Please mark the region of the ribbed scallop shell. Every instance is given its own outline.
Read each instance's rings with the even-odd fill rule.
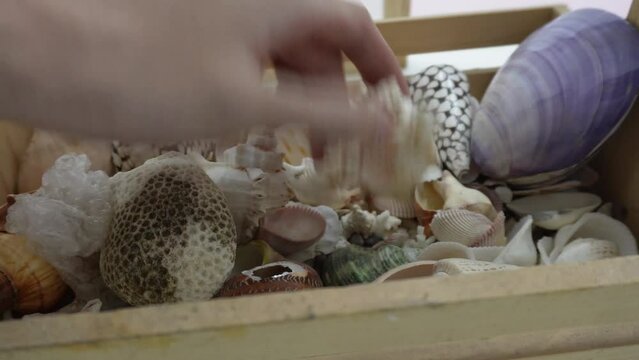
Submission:
[[[612,241],[617,247],[620,256],[628,256],[637,255],[638,251],[637,246],[637,242],[629,228],[623,223],[610,217],[600,213],[586,213],[578,221],[571,225],[566,226],[560,229],[556,234],[554,240],[554,247],[550,253],[549,258],[552,263],[556,262],[565,247],[574,240],[582,238],[589,238]]]
[[[42,258],[38,256],[29,247],[25,238],[21,236],[0,233],[0,278],[6,275],[16,296],[11,303],[11,308],[1,310],[12,310],[20,314],[45,313],[53,310],[68,290],[68,286],[63,281],[56,270]],[[6,299],[0,299],[0,304],[4,304]],[[2,285],[2,279],[0,279],[0,285]]]
[[[435,237],[440,241],[444,241],[457,242],[470,247],[487,246],[496,246],[505,244],[505,230],[504,225],[505,217],[503,212],[499,212],[493,221],[481,214],[467,210],[461,209],[450,209],[441,211],[434,217],[431,223],[431,228]]]
[[[487,90],[473,123],[471,149],[472,157],[484,174],[494,178],[507,179],[520,185],[552,183],[560,180],[584,164],[620,125],[634,102],[639,91],[639,31],[623,18],[600,9],[580,9],[563,15],[536,31],[522,43],[495,76]]]
[[[478,273],[496,271],[515,270],[520,268],[517,266],[474,260],[464,259],[447,259],[438,261],[436,268],[436,273],[444,273],[448,275],[456,275]]]
[[[584,239],[583,238],[572,241],[567,245],[563,249],[554,262],[555,264],[566,263],[572,263],[599,260],[619,256],[619,250],[616,244],[612,241],[595,239],[588,238]]]
[[[324,262],[321,274],[325,285],[330,286],[341,286],[362,283],[370,283],[389,270],[409,262],[402,249],[393,245],[387,245],[375,250],[354,245],[350,245],[347,247],[338,249],[329,255]]]

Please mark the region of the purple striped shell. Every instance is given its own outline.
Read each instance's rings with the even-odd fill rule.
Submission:
[[[622,18],[602,10],[584,9],[567,13],[537,31],[524,41],[493,79],[473,120],[471,151],[473,159],[485,175],[498,179],[505,179],[516,185],[531,185],[559,180],[583,164],[618,127],[630,109],[639,92],[639,31]]]

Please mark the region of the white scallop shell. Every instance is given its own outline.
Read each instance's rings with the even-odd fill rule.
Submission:
[[[575,239],[565,246],[554,262],[555,264],[566,263],[573,263],[591,261],[615,257],[619,256],[619,250],[617,246],[614,242],[607,240],[603,240],[588,238],[583,238],[579,239]]]
[[[510,232],[508,236],[509,241],[508,243],[502,252],[493,262],[498,263],[522,266],[532,266],[537,264],[537,251],[532,236],[532,231],[533,221],[532,216],[528,215],[521,219]]]
[[[309,158],[303,158],[301,164],[296,166],[285,163],[283,165],[285,172],[288,186],[290,187],[298,201],[313,206],[325,205],[337,210],[342,208],[350,204],[356,199],[360,197],[361,192],[360,188],[349,183],[345,183],[333,178],[326,174],[318,174],[315,169],[313,159]]]
[[[482,214],[463,209],[450,209],[438,212],[433,219],[431,223],[431,229],[435,237],[440,241],[446,241],[457,242],[470,247],[505,245],[505,234],[504,225],[505,217],[502,211],[492,221]]]
[[[418,260],[426,261],[427,260],[434,261],[455,258],[475,260],[475,255],[471,248],[468,247],[459,243],[451,242],[436,242],[425,248],[418,257]]]
[[[627,226],[623,223],[610,217],[600,213],[586,213],[575,223],[564,227],[559,230],[555,236],[554,241],[554,247],[549,256],[551,262],[554,263],[567,245],[572,241],[581,238],[589,238],[612,241],[618,248],[619,255],[624,256],[637,255],[638,252],[636,240]]]
[[[466,259],[445,259],[437,262],[436,269],[436,273],[444,273],[448,275],[454,275],[478,273],[485,272],[494,271],[515,270],[520,268],[514,265],[500,264],[489,262]]]
[[[540,195],[536,195],[517,199],[507,204],[508,208],[520,216],[532,215],[535,225],[548,230],[556,230],[566,225],[574,223],[578,219],[584,214],[592,211],[598,207],[601,203],[601,198],[594,194],[579,192],[560,192]]]

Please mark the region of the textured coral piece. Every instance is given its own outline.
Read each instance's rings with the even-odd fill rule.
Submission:
[[[234,224],[223,194],[200,167],[188,157],[172,152],[149,161],[132,171],[117,174],[112,180],[114,213],[110,234],[100,259],[101,272],[107,285],[117,294],[132,305],[209,299],[217,292],[233,268],[236,248],[236,233]]]

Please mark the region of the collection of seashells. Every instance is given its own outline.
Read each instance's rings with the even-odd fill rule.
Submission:
[[[636,239],[612,206],[590,191],[599,175],[585,165],[602,143],[618,128],[639,93],[639,32],[620,17],[598,10],[578,10],[562,16],[528,37],[496,75],[480,103],[471,96],[467,75],[450,65],[435,65],[407,78],[411,96],[404,96],[395,82],[387,81],[363,93],[357,104],[381,100],[393,117],[391,137],[371,147],[357,140],[329,145],[322,161],[312,160],[308,135],[302,126],[251,130],[244,139],[228,149],[211,140],[160,146],[134,144],[78,142],[57,134],[36,130],[22,162],[18,195],[11,195],[0,214],[0,311],[15,316],[52,312],[102,311],[119,307],[206,299],[433,276],[452,276],[479,272],[512,270],[530,266],[580,262],[638,254]]]

